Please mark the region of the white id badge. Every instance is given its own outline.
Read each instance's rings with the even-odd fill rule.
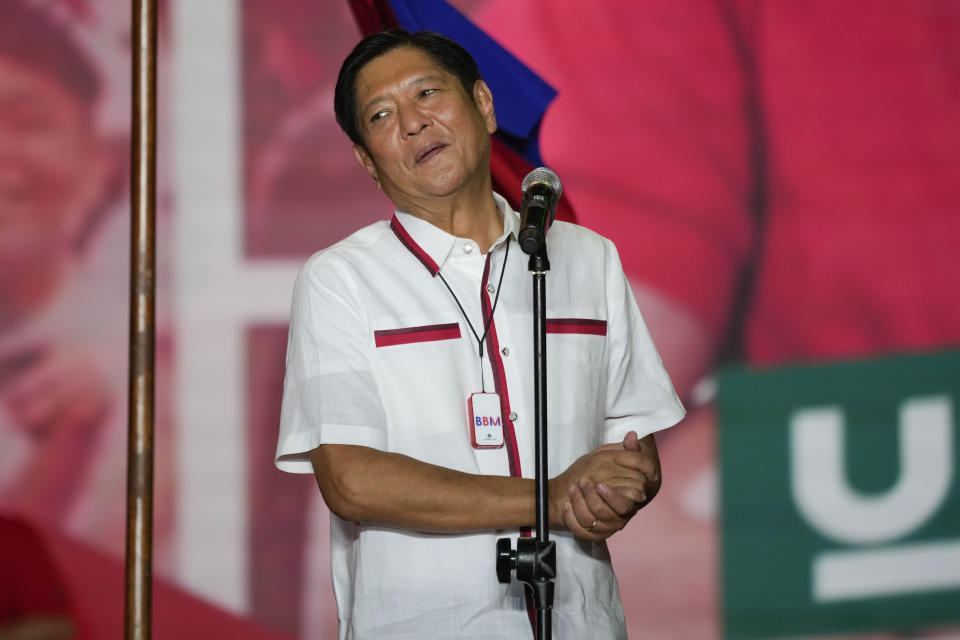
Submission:
[[[504,443],[503,432],[503,422],[499,395],[495,393],[473,393],[468,399],[468,407],[469,421],[468,428],[471,434],[471,443],[474,448],[481,449],[502,447]]]

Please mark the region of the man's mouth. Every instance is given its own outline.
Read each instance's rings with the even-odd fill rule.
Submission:
[[[0,170],[0,217],[7,217],[3,214],[9,214],[28,205],[34,199],[35,191],[26,177],[21,173]]]
[[[22,215],[26,211],[30,211],[29,207],[32,203],[33,199],[30,192],[25,189],[16,189],[12,190],[0,189],[0,221],[6,221]]]
[[[446,147],[446,145],[438,142],[434,142],[427,145],[418,151],[415,157],[415,163],[418,164],[428,160],[435,156]]]

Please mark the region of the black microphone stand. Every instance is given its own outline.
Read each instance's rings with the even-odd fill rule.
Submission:
[[[499,583],[509,584],[514,570],[518,580],[524,582],[533,594],[537,623],[536,640],[550,640],[552,636],[552,611],[556,573],[556,544],[549,540],[549,508],[547,451],[546,291],[545,274],[550,269],[544,234],[540,233],[536,243],[520,242],[522,249],[530,255],[528,266],[533,278],[533,316],[535,399],[535,476],[536,538],[518,537],[516,550],[512,549],[511,538],[498,539],[496,569]]]

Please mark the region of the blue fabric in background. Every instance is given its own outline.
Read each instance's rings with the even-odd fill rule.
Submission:
[[[500,138],[534,166],[542,166],[538,138],[540,124],[546,109],[558,92],[454,8],[443,0],[388,0],[401,27],[409,31],[430,30],[446,35],[461,44],[476,60],[481,73],[493,93]]]

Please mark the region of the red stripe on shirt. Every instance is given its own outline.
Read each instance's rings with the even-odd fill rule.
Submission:
[[[406,248],[427,268],[431,275],[435,277],[439,271],[439,267],[434,261],[416,242],[409,234],[402,225],[395,214],[390,223],[390,228]]]
[[[374,332],[376,346],[381,347],[413,343],[457,339],[461,337],[459,323],[430,325],[384,330],[378,330]]]
[[[607,322],[603,320],[571,318],[546,319],[546,332],[560,334],[588,334],[605,336],[607,332]]]
[[[487,337],[487,349],[494,378],[495,391],[499,394],[504,427],[505,445],[508,456],[509,467],[511,476],[516,477],[522,477],[522,472],[513,422],[509,419],[510,409],[510,404],[506,381],[506,377],[500,352],[495,320],[491,316],[491,304],[489,295],[486,291],[493,251],[487,253],[480,290],[482,313],[484,318],[490,317],[490,325]]]

